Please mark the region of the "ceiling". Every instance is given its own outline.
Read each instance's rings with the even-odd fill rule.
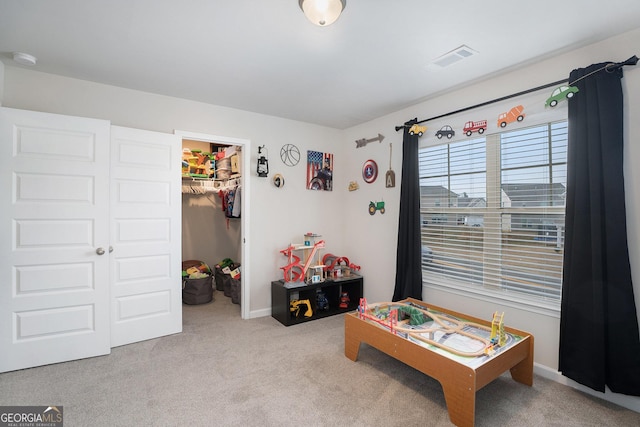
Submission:
[[[193,100],[342,129],[380,117],[442,93],[491,76],[640,27],[640,0],[573,0],[501,1],[349,0],[341,17],[330,27],[318,27],[307,21],[295,0],[21,0],[0,0],[0,59],[8,66],[20,66],[11,60],[14,51],[26,52],[38,58],[34,70]],[[463,45],[470,47],[476,54],[444,68],[432,65],[433,60]],[[605,58],[601,60],[623,60],[627,58]]]

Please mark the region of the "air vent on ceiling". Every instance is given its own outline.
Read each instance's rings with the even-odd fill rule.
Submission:
[[[465,45],[459,47],[435,59],[429,65],[429,67],[438,68],[443,68],[447,67],[464,59],[472,56],[477,54],[477,52]]]

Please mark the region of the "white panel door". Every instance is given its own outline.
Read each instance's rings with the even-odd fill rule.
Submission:
[[[0,107],[0,278],[0,372],[9,371],[110,353],[109,315],[109,224],[109,141],[110,123],[106,121],[10,109]]]
[[[175,135],[111,126],[111,244],[113,248],[111,255],[111,343],[112,347],[180,332],[182,328],[181,263],[181,140]]]

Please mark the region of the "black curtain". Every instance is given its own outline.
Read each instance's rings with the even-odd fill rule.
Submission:
[[[595,64],[588,67],[571,71],[569,82],[580,90],[569,102],[566,219],[563,284],[560,329],[559,370],[566,376],[592,389],[604,392],[606,384],[612,392],[640,396],[640,343],[628,253],[623,172],[623,99],[621,83],[622,67],[607,68],[605,64]]]
[[[408,297],[422,300],[421,240],[420,227],[420,195],[418,161],[418,135],[410,135],[409,128],[417,122],[417,118],[405,123],[403,139],[403,153],[399,218],[395,285],[393,297],[393,301],[398,301]]]

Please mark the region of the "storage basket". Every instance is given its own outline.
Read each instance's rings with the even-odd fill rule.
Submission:
[[[230,295],[232,303],[236,304],[240,304],[241,294],[241,284],[240,280],[231,278],[230,281]]]
[[[230,275],[226,274],[224,274],[223,279],[223,292],[226,297],[231,297],[231,285],[232,279]]]
[[[226,274],[222,271],[222,269],[219,265],[215,265],[215,278],[216,290],[220,291],[224,291],[224,278]]]
[[[210,302],[213,300],[213,293],[212,276],[206,276],[208,277],[189,279],[191,278],[183,278],[182,297],[183,303],[191,305],[202,304]]]

